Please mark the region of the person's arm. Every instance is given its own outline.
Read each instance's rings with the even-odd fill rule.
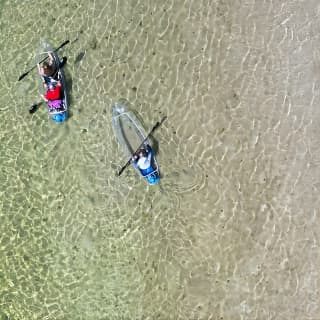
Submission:
[[[42,93],[41,96],[44,100],[46,102],[48,102],[48,100]]]
[[[38,68],[38,72],[42,77],[43,73],[43,69],[41,68],[39,62],[37,65]]]
[[[134,167],[138,168],[138,161],[139,157],[137,155],[133,155],[131,159],[131,162]]]

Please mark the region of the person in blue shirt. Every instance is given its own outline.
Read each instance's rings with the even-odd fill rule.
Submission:
[[[132,157],[132,160],[135,166],[137,166],[141,171],[143,175],[147,174],[148,169],[151,167],[152,163],[152,151],[150,146],[148,145],[146,145],[146,149],[140,149],[140,151]]]

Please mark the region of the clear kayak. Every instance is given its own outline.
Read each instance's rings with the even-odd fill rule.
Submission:
[[[130,159],[137,150],[141,144],[145,141],[147,147],[152,154],[151,161],[151,165],[149,168],[142,170],[134,163],[134,161],[131,162],[134,166],[139,175],[145,179],[145,181],[151,185],[157,184],[160,180],[159,164],[153,151],[146,138],[147,135],[141,123],[135,114],[125,105],[121,103],[115,103],[112,107],[112,124],[114,131],[116,137],[121,148],[127,159]]]
[[[68,103],[67,99],[66,84],[64,75],[62,69],[62,62],[59,58],[57,54],[53,49],[49,42],[45,40],[40,40],[39,48],[37,49],[35,59],[36,64],[40,63],[44,58],[48,57],[48,53],[52,54],[54,60],[55,70],[50,77],[51,78],[56,81],[60,81],[62,88],[62,95],[60,100],[52,101],[47,103],[49,115],[52,120],[59,123],[65,121],[67,118]],[[44,78],[40,75],[39,75],[37,71],[39,81],[40,93],[43,97],[46,93],[46,88],[44,85]]]

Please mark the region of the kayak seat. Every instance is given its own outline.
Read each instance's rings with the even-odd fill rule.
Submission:
[[[140,168],[140,171],[142,174],[148,181],[151,185],[157,184],[160,180],[160,178],[157,170],[150,166],[149,168],[141,170]]]
[[[149,168],[145,169],[140,169],[141,172],[143,176],[146,176],[151,173],[155,171],[155,170],[151,165]]]
[[[49,112],[63,111],[64,110],[63,101],[64,100],[58,99],[56,100],[52,100],[48,101],[48,102],[47,105],[48,103]]]

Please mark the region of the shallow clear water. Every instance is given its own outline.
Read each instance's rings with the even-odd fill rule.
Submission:
[[[319,317],[319,189],[320,137],[319,80],[320,55],[319,48],[319,4],[316,0],[261,1],[66,1],[26,1],[0,1],[0,116],[0,186],[0,319],[313,319]],[[125,98],[144,121],[147,131],[166,114],[169,118],[154,134],[163,178],[160,186],[147,186],[131,167],[119,178],[115,174],[127,161],[116,142],[111,125],[111,103]],[[34,71],[18,83],[18,77],[32,66],[38,41],[46,37],[56,48],[68,38],[72,41],[58,53],[69,58],[65,70],[69,88],[70,118],[65,124],[58,125],[49,120],[43,104],[33,116],[27,112],[32,103],[41,101]]]

